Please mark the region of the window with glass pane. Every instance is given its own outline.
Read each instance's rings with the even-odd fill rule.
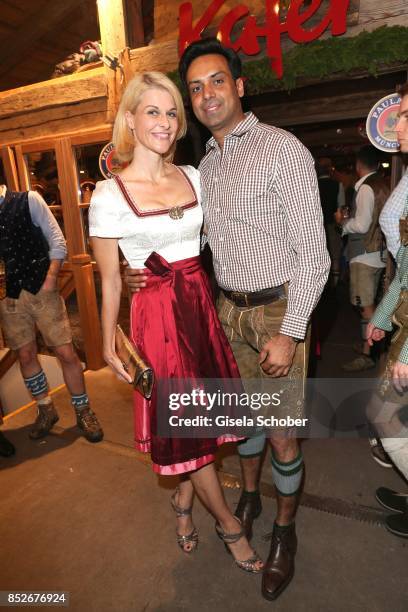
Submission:
[[[88,252],[92,254],[89,236],[88,213],[89,204],[97,181],[104,180],[99,168],[99,156],[102,149],[106,143],[88,144],[74,147],[75,156],[77,168],[78,184],[79,203],[81,210],[82,218],[85,234],[85,240]]]
[[[30,188],[40,193],[48,205],[57,205],[61,204],[60,195],[58,185],[58,174],[55,153],[52,149],[49,151],[39,151],[26,154],[25,158],[29,174]]]
[[[44,199],[55,216],[63,232],[64,232],[62,211],[61,200],[58,182],[58,174],[55,153],[53,150],[45,151],[32,152],[25,155],[25,159],[29,177],[30,189],[38,192]]]

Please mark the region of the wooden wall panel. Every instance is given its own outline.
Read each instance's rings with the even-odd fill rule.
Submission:
[[[399,15],[406,15],[408,11],[407,2],[406,0],[389,0],[382,2],[378,0],[360,0],[360,11],[359,24],[362,25],[374,21],[383,21],[391,17],[395,17]]]
[[[105,98],[87,101],[77,104],[64,105],[59,107],[37,111],[33,111],[19,116],[0,119],[0,142],[11,141],[20,141],[31,138],[45,136],[69,131],[77,128],[78,124],[86,128],[104,122],[104,118],[107,110],[107,102]],[[95,115],[97,116],[95,124]]]
[[[131,62],[131,67],[134,73],[149,70],[158,70],[164,72],[168,72],[177,68],[178,60],[177,41],[171,41],[154,44],[140,49],[132,50],[130,54]]]
[[[107,97],[107,88],[105,75],[103,67],[37,84],[30,85],[13,90],[0,93],[0,118],[13,116],[33,110],[49,108],[96,98]]]
[[[342,95],[337,95],[334,102],[333,96],[324,96],[306,101],[302,101],[278,103],[274,102],[265,107],[256,107],[256,113],[264,122],[278,126],[292,126],[328,122],[365,117],[375,103],[390,92],[379,87],[378,89],[371,91],[364,91],[360,93],[353,93]],[[320,141],[321,135],[316,132],[316,139]]]
[[[403,26],[408,27],[408,4],[407,0],[386,0],[382,2],[378,0],[360,0],[360,5],[359,20],[356,26],[349,28],[345,36],[355,36],[364,30],[371,31],[385,25],[392,26]]]

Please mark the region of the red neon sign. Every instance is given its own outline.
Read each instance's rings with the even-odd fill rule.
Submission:
[[[291,40],[296,43],[306,43],[317,39],[331,26],[331,35],[336,36],[344,34],[347,29],[347,16],[350,0],[330,0],[326,13],[318,24],[309,29],[305,23],[316,13],[322,4],[322,0],[311,0],[309,6],[302,11],[303,0],[291,0],[285,20],[280,21],[280,7],[279,0],[265,0],[265,23],[258,25],[255,16],[249,14],[249,8],[242,3],[229,11],[222,20],[217,31],[217,38],[225,45],[250,56],[260,53],[259,38],[266,37],[266,52],[271,61],[271,67],[280,79],[283,74],[283,69],[281,39],[282,33],[287,33]],[[211,4],[193,26],[193,8],[191,2],[182,3],[179,10],[179,55],[193,41],[200,39],[202,33],[211,23],[226,0],[212,0]],[[240,35],[233,42],[230,38],[234,27],[242,18],[246,18]]]

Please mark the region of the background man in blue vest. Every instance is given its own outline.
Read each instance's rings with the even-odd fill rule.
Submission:
[[[49,394],[47,379],[38,359],[36,339],[36,326],[40,331],[45,343],[51,348],[60,362],[65,382],[71,395],[71,401],[76,413],[77,424],[88,441],[97,442],[103,439],[103,432],[94,412],[90,408],[80,361],[73,347],[70,325],[64,302],[59,294],[57,284],[58,273],[66,255],[65,239],[53,215],[40,195],[35,192],[10,192],[4,184],[0,189],[0,258],[4,261],[6,274],[6,297],[0,301],[0,321],[7,346],[16,351],[25,385],[37,404],[37,417],[29,434],[30,438],[37,439],[47,435],[59,418]]]

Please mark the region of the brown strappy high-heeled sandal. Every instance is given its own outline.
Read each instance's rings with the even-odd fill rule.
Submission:
[[[196,528],[194,527],[190,534],[186,535],[181,535],[176,531],[177,538],[177,542],[182,551],[187,554],[191,554],[198,546],[198,533]],[[182,508],[176,504],[175,500],[175,496],[180,492],[177,488],[171,498],[171,504],[172,508],[176,514],[177,518],[192,515],[192,506],[186,509]],[[185,547],[187,544],[191,544],[191,549],[186,551]]]
[[[239,560],[234,557],[231,550],[228,546],[228,544],[233,544],[239,541],[243,537],[245,536],[245,530],[242,528],[238,533],[228,534],[223,532],[219,524],[216,522],[215,529],[217,534],[220,539],[224,542],[227,552],[232,555],[235,563],[238,567],[244,571],[257,574],[263,572],[263,567],[256,569],[256,563],[263,562],[260,556],[253,549],[253,555],[249,558],[245,560]],[[237,518],[236,520],[241,524],[241,521]]]

